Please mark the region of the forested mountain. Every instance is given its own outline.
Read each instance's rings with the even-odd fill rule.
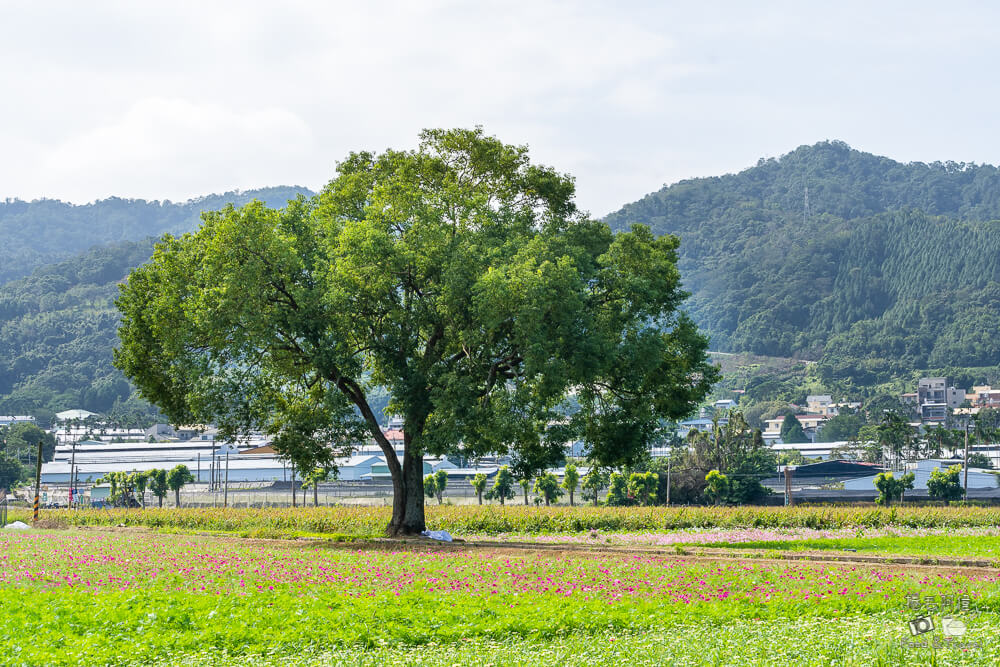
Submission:
[[[778,159],[765,160],[738,174],[682,181],[627,205],[607,219],[617,229],[638,222],[651,225],[656,232],[680,235],[681,273],[692,296],[687,310],[712,337],[713,349],[820,359],[830,380],[848,378],[857,383],[878,381],[915,368],[997,365],[1000,361],[1000,195],[1000,171],[996,167],[952,163],[906,164],[854,150],[842,142],[826,142],[798,149]]]
[[[948,373],[971,382],[997,376],[1000,351],[1000,172],[996,167],[964,164],[905,164],[853,150],[841,142],[824,142],[769,160],[737,174],[684,181],[655,192],[607,217],[619,229],[636,222],[650,224],[656,232],[679,234],[682,277],[692,295],[686,308],[712,339],[713,349],[816,360],[807,367],[812,390],[849,392],[884,382],[907,387],[919,368]],[[118,317],[113,305],[118,282],[149,257],[153,237],[195,229],[200,211],[259,198],[276,207],[305,189],[272,188],[252,192],[215,195],[180,204],[111,199],[80,207],[52,201],[0,203],[0,414],[46,412],[78,407],[97,412],[147,409],[111,362]],[[797,384],[769,378],[752,378],[755,400],[798,392]]]
[[[34,268],[68,258],[97,245],[156,237],[168,232],[177,234],[197,228],[201,211],[220,209],[227,203],[242,204],[256,198],[274,206],[280,206],[300,193],[311,194],[307,189],[299,187],[275,187],[243,192],[233,192],[203,197],[180,203],[111,198],[84,205],[74,205],[55,200],[43,200],[28,202],[17,200],[0,201],[0,284],[29,275]]]
[[[0,287],[0,414],[42,414],[77,407],[97,412],[106,412],[129,399],[132,390],[128,382],[111,364],[112,350],[117,340],[118,314],[113,302],[118,292],[117,284],[135,267],[149,259],[153,244],[151,240],[120,243],[95,249],[64,262],[38,269],[30,276]]]

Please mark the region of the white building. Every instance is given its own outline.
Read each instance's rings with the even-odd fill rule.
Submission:
[[[80,409],[74,409],[56,413],[56,419],[59,421],[70,421],[75,419],[81,421],[97,415],[98,414]]]

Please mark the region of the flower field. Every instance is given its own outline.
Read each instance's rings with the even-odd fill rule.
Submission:
[[[865,664],[926,664],[931,656],[939,664],[997,664],[1000,650],[992,640],[1000,626],[999,571],[768,561],[713,560],[626,552],[532,551],[501,548],[431,548],[409,544],[380,549],[310,543],[157,533],[63,530],[0,534],[0,653],[4,665],[111,664],[592,664]],[[929,598],[955,605],[968,630],[961,638],[945,638],[937,649],[912,646],[906,624]]]

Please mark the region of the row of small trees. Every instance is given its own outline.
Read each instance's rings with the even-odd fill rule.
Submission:
[[[502,504],[515,497],[515,484],[521,486],[525,505],[529,504],[529,488],[536,494],[536,502],[551,505],[564,495],[568,495],[570,506],[575,505],[575,495],[578,488],[582,490],[584,500],[597,505],[602,501],[609,506],[654,505],[659,502],[661,479],[660,473],[652,471],[624,473],[616,471],[612,472],[593,465],[582,479],[575,464],[569,463],[565,468],[562,482],[551,472],[541,473],[533,479],[526,477],[516,478],[507,465],[503,466],[498,470],[493,486],[487,489],[489,483],[485,474],[479,473],[469,480],[477,495],[479,504],[483,504],[483,500],[497,500]],[[427,498],[437,498],[439,504],[443,503],[443,494],[448,484],[448,474],[444,469],[424,477],[424,491]],[[709,473],[709,495],[717,502],[724,502],[729,486],[725,475],[714,470]],[[719,486],[719,480],[726,482],[723,486]]]
[[[158,469],[130,473],[121,471],[111,472],[96,481],[99,483],[108,483],[110,487],[110,502],[116,505],[131,506],[137,503],[145,507],[145,494],[148,489],[158,500],[159,507],[163,507],[163,500],[170,490],[175,491],[175,505],[180,506],[179,494],[182,488],[195,480],[187,466],[179,464],[170,470]]]
[[[965,490],[960,480],[962,469],[960,465],[953,465],[943,471],[935,467],[931,472],[927,485],[929,497],[939,500],[952,501],[961,499],[965,495]],[[883,472],[876,476],[874,484],[879,493],[876,503],[888,505],[895,501],[902,502],[905,490],[914,489],[914,472],[909,472],[897,478],[892,472]]]
[[[574,505],[574,496],[580,482],[580,477],[575,464],[570,463],[565,468],[563,481],[560,483],[556,475],[550,472],[543,472],[533,479],[527,476],[516,478],[508,466],[504,465],[499,468],[492,487],[488,489],[489,481],[485,474],[479,473],[469,480],[477,495],[479,504],[483,504],[483,500],[498,500],[502,505],[516,496],[515,485],[519,485],[522,489],[525,505],[529,504],[529,489],[535,493],[539,501],[549,505],[568,492],[570,504]],[[424,477],[424,492],[426,497],[431,498],[436,497],[440,505],[443,501],[443,492],[447,487],[448,475],[446,470],[439,470]]]

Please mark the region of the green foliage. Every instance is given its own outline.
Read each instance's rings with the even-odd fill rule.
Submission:
[[[879,491],[879,495],[876,499],[876,503],[882,505],[888,505],[895,501],[902,502],[905,490],[913,488],[914,476],[913,472],[908,473],[896,478],[892,472],[885,472],[877,474],[874,481],[875,488]]]
[[[443,494],[447,486],[448,480],[448,475],[446,470],[442,469],[434,473],[436,497],[440,505],[443,501]]]
[[[531,487],[531,481],[529,477],[522,477],[517,480],[522,489],[524,501],[524,505],[528,506],[528,492]]]
[[[806,458],[798,450],[784,451],[777,458],[777,465],[791,465],[795,466],[800,465],[806,462]]]
[[[138,476],[136,473],[130,473],[123,471],[112,471],[95,481],[99,484],[105,483],[110,485],[109,501],[112,505],[123,507],[131,507],[137,504],[134,496],[136,491],[135,486]]]
[[[489,498],[499,500],[502,506],[506,500],[513,499],[515,494],[514,489],[514,476],[507,465],[503,465],[499,469],[495,478],[494,484],[489,492]]]
[[[628,493],[631,500],[640,505],[652,505],[656,503],[659,483],[659,476],[653,472],[648,472],[644,473],[634,472],[629,475],[627,486]]]
[[[149,484],[150,490],[157,499],[159,507],[163,507],[163,500],[166,496],[170,488],[167,483],[167,471],[162,469],[153,469],[149,471]]]
[[[565,466],[564,473],[564,478],[562,484],[562,488],[566,490],[569,496],[570,505],[574,506],[574,493],[579,483],[580,477],[575,464],[569,463]]]
[[[807,443],[808,439],[800,422],[795,415],[790,414],[785,416],[781,426],[781,440],[785,443]]]
[[[133,473],[129,477],[129,482],[138,497],[140,504],[145,508],[145,493],[150,480],[150,471],[138,471]]]
[[[751,503],[763,497],[769,492],[759,483],[765,478],[774,476],[776,472],[776,456],[764,442],[759,430],[750,428],[739,411],[730,414],[728,423],[723,424],[716,417],[709,433],[692,430],[688,435],[688,446],[680,457],[672,480],[671,491],[671,502],[692,503],[703,502],[707,487],[706,474],[715,469],[729,478],[726,494],[720,501],[737,504]]]
[[[17,456],[19,459],[22,454],[30,465],[34,465],[37,453],[37,443],[42,442],[42,456],[43,462],[48,462],[53,459],[56,442],[53,434],[43,430],[33,423],[22,422],[5,427],[0,427],[0,452],[5,452],[10,456]]]
[[[550,472],[545,472],[536,477],[533,490],[537,494],[544,498],[545,504],[547,506],[556,501],[563,493],[558,480],[554,474]]]
[[[418,150],[352,154],[338,164],[336,177],[314,199],[299,198],[278,211],[256,202],[207,214],[197,233],[161,240],[151,262],[132,272],[117,301],[122,317],[115,363],[174,423],[217,423],[225,436],[257,430],[273,435],[274,448],[306,469],[333,455],[326,443],[349,448],[362,436],[374,437],[388,453],[387,464],[399,494],[389,532],[410,534],[424,529],[421,457],[450,453],[462,442],[468,455],[513,453],[533,471],[562,460],[566,440],[585,439],[591,457],[607,466],[632,462],[649,448],[661,420],[686,416],[710,390],[718,375],[706,356],[707,341],[680,308],[685,297],[677,264],[678,237],[654,235],[640,224],[618,233],[576,210],[572,178],[531,162],[525,147],[506,145],[479,129],[423,131]],[[389,409],[404,417],[407,449],[402,463],[390,450],[367,397],[374,386],[390,393]],[[579,409],[568,417],[562,408],[572,390]]]
[[[610,480],[608,472],[596,465],[591,465],[587,473],[583,478],[581,486],[584,500],[591,500],[595,506],[598,504],[600,491],[608,487]]]
[[[99,413],[114,411],[117,419],[129,413],[139,417],[156,415],[147,403],[131,400],[132,388],[120,372],[113,368],[111,359],[118,316],[113,304],[117,286],[131,268],[147,260],[152,248],[151,242],[121,244],[92,250],[64,263],[38,269],[32,276],[0,287],[0,320],[6,320],[0,331],[0,412],[41,416],[72,407],[80,407]]]
[[[930,497],[942,500],[957,500],[962,498],[965,492],[961,479],[962,468],[958,465],[952,465],[945,472],[935,467],[931,472],[927,485],[928,489],[928,494]]]
[[[295,187],[273,187],[256,190],[211,195],[178,203],[113,197],[84,205],[76,205],[49,199],[27,202],[15,199],[0,202],[0,285],[29,274],[34,268],[66,259],[77,254],[80,249],[127,241],[139,241],[168,232],[177,234],[189,231],[197,226],[201,212],[217,209],[229,203],[240,205],[255,199],[281,203],[301,193],[311,194],[307,189]],[[101,264],[79,266],[81,271],[90,274],[93,282],[120,279],[124,274],[108,273]]]
[[[834,416],[824,423],[817,436],[817,441],[822,442],[829,442],[848,441],[856,438],[863,423],[862,416],[847,412]]]
[[[817,359],[822,381],[844,387],[874,385],[915,370],[948,366],[995,367],[1000,356],[1000,339],[990,334],[1000,329],[1000,266],[993,260],[1000,252],[1000,171],[987,165],[901,163],[851,149],[838,141],[801,147],[777,160],[768,160],[737,174],[688,180],[666,187],[607,217],[612,228],[623,229],[636,222],[649,224],[656,234],[676,234],[683,238],[679,264],[692,295],[689,309],[698,325],[710,334],[714,349]],[[804,188],[808,188],[811,216],[803,217]],[[769,398],[768,393],[748,392],[748,398]]]
[[[976,468],[991,469],[993,465],[992,461],[987,455],[980,452],[971,452],[968,457],[967,464],[969,468]]]
[[[706,475],[705,479],[707,486],[706,492],[713,501],[718,504],[724,501],[729,492],[729,480],[727,476],[717,470],[712,470]]]
[[[627,485],[627,479],[624,474],[616,471],[611,473],[608,484],[608,492],[606,498],[606,504],[610,506],[624,506],[629,504],[628,490]]]
[[[196,481],[185,464],[179,464],[167,473],[166,482],[169,489],[175,491],[175,502],[176,506],[180,507],[180,491],[185,485]]]
[[[0,489],[8,490],[24,481],[28,480],[28,471],[19,461],[4,454],[0,454]]]
[[[494,559],[471,559],[460,553],[423,554],[401,551],[314,549],[274,542],[237,543],[207,537],[91,534],[4,537],[3,552],[13,573],[62,571],[70,553],[79,583],[52,591],[49,579],[26,581],[0,589],[5,632],[0,635],[0,653],[10,667],[93,664],[192,665],[276,667],[289,664],[361,665],[548,664],[574,665],[759,664],[764,654],[770,663],[872,665],[945,663],[996,665],[1000,652],[990,639],[999,631],[991,579],[960,571],[936,581],[935,594],[968,593],[977,604],[968,637],[982,646],[953,660],[924,650],[900,647],[903,620],[884,630],[884,641],[871,640],[871,628],[899,616],[900,601],[927,588],[921,574],[868,568],[823,566],[822,576],[808,576],[814,568],[764,562],[751,565],[692,560],[672,562],[665,575],[663,559],[614,554],[561,554],[559,558],[511,558],[505,566],[512,576],[494,577]],[[441,604],[440,582],[454,581],[456,571],[463,573],[463,590],[448,591],[447,604]],[[666,590],[712,590],[696,605]],[[85,583],[126,577],[128,581],[94,591]],[[587,596],[565,594],[569,586],[592,588]],[[400,577],[362,576],[366,573],[400,572]],[[281,567],[244,567],[248,563]]]
[[[469,482],[476,492],[478,499],[478,504],[482,505],[483,495],[487,485],[487,478],[485,474],[481,473],[477,473]]]
[[[433,473],[426,475],[423,479],[423,490],[425,497],[432,498],[437,494],[437,486],[435,477]]]
[[[318,506],[318,488],[319,484],[327,481],[332,477],[336,477],[336,470],[330,467],[316,467],[302,477],[302,489],[312,488],[314,497],[314,506]]]

